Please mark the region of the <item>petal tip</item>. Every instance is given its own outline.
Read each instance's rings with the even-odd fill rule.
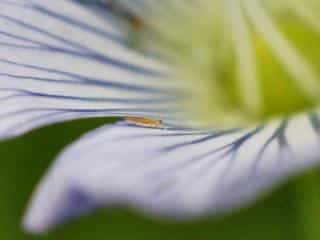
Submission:
[[[42,234],[48,231],[49,227],[49,226],[48,222],[44,220],[39,211],[39,208],[38,210],[33,206],[27,210],[27,211],[23,219],[22,224],[23,229],[27,232],[33,234]]]

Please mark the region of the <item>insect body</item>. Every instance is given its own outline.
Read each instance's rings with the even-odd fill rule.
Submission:
[[[137,117],[127,117],[126,116],[125,121],[130,122],[136,124],[140,126],[153,127],[159,127],[163,121],[149,118]]]
[[[142,19],[141,19],[133,13],[115,1],[113,0],[106,0],[105,3],[109,9],[117,15],[120,16],[124,17],[132,28],[136,30],[138,30],[144,27],[144,23]]]
[[[129,48],[140,49],[141,47],[141,38],[140,33],[145,29],[146,25],[145,21],[121,4],[114,0],[105,0],[105,4],[115,15],[120,17],[125,20],[128,25],[128,41],[127,43]]]

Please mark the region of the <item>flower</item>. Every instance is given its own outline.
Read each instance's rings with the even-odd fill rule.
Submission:
[[[319,164],[320,119],[317,110],[319,100],[318,41],[320,28],[316,9],[320,7],[316,0],[281,0],[277,1],[241,0],[204,0],[179,2],[123,1],[13,0],[0,2],[0,103],[0,138],[4,139],[20,135],[41,126],[73,119],[103,116],[126,117],[123,121],[97,129],[81,138],[63,152],[38,186],[24,220],[25,229],[34,232],[43,232],[56,225],[97,208],[117,204],[130,206],[155,215],[179,218],[223,213],[250,203],[271,187],[296,173]]]

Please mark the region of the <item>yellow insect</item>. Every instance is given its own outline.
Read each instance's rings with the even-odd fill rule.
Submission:
[[[162,123],[162,121],[160,120],[148,118],[139,117],[127,116],[129,117],[125,117],[125,121],[129,122],[142,126],[153,127],[157,127],[161,125]]]

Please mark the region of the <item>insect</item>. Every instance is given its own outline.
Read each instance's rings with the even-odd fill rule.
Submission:
[[[125,117],[125,121],[130,122],[136,124],[140,126],[153,127],[159,127],[162,123],[162,121],[160,120],[148,118],[139,117],[127,116],[129,117]]]
[[[145,25],[142,19],[141,19],[137,16],[124,7],[120,5],[114,0],[106,0],[105,3],[108,8],[115,14],[125,18],[131,27],[136,30],[140,30],[140,29],[144,28]]]
[[[142,50],[141,47],[141,37],[140,35],[141,31],[145,30],[147,26],[146,22],[142,20],[142,19],[127,8],[117,2],[118,1],[112,0],[105,0],[105,4],[110,11],[117,16],[118,16],[125,20],[128,26],[128,34],[127,43],[128,47],[135,49],[139,49]]]

